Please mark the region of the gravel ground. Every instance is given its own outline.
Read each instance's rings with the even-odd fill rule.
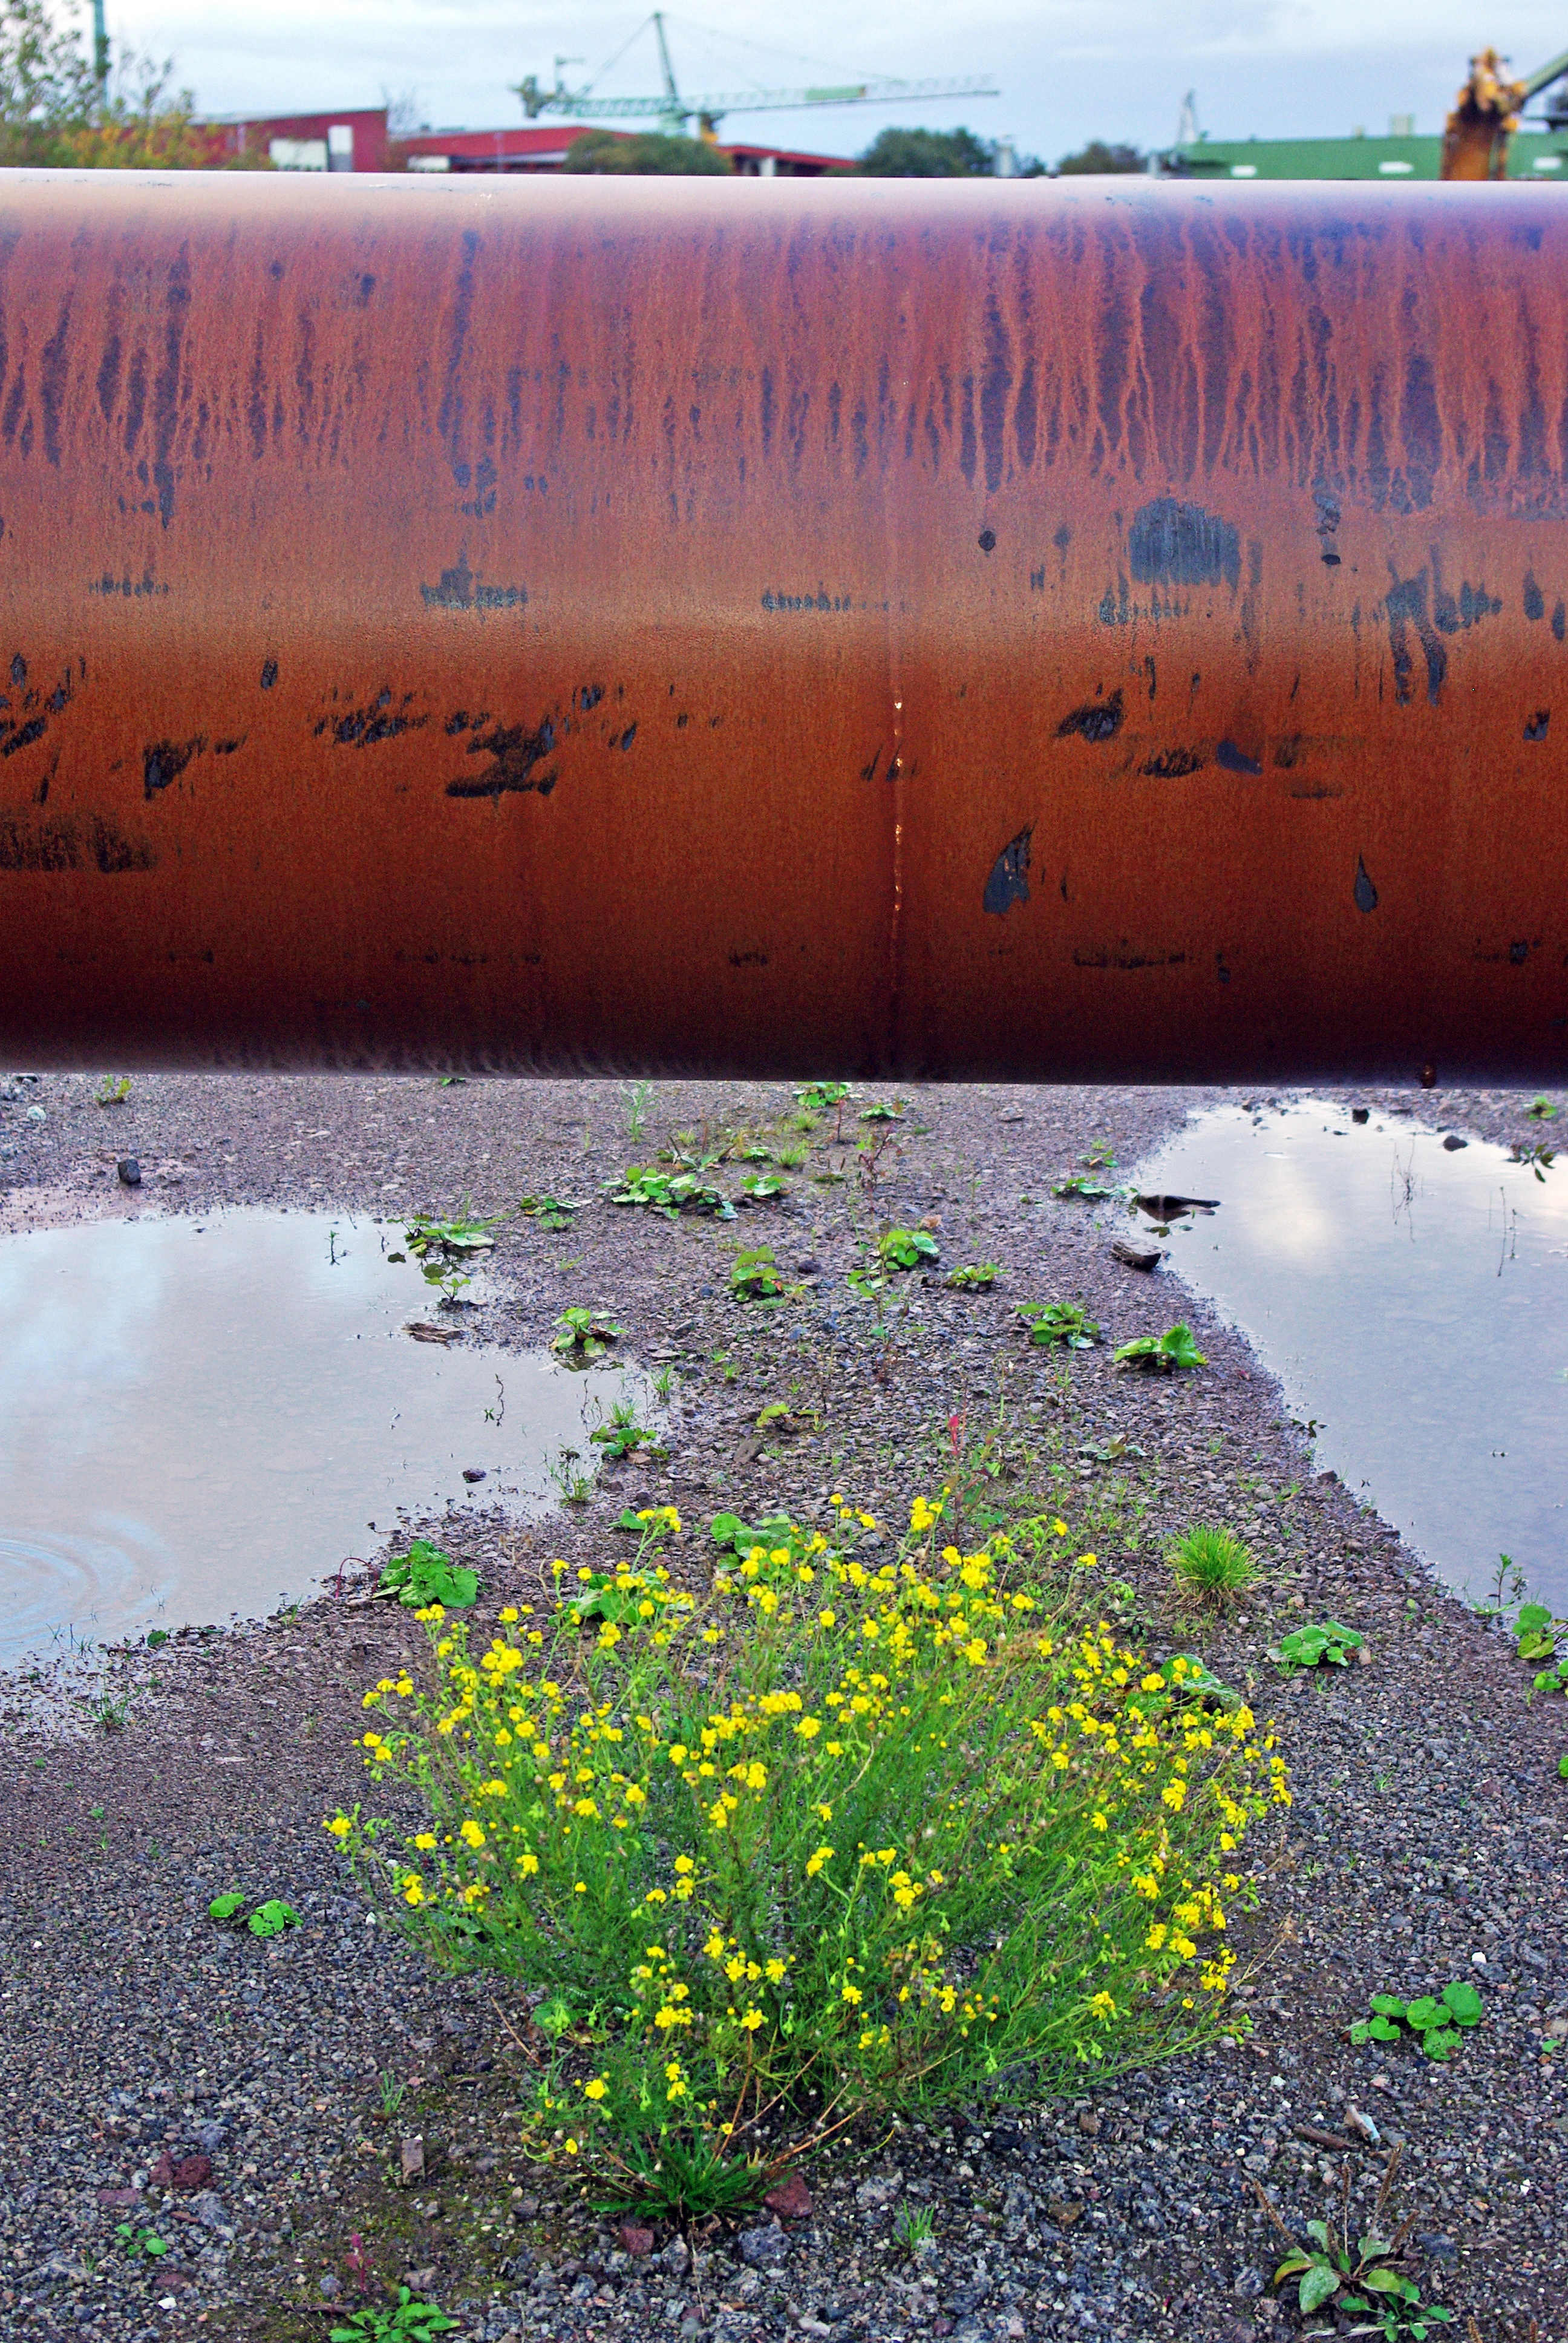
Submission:
[[[570,1301],[612,1304],[632,1356],[678,1365],[668,1466],[611,1471],[583,1512],[520,1528],[477,1505],[432,1527],[484,1571],[487,1604],[528,1594],[548,1560],[602,1554],[604,1527],[625,1503],[669,1493],[693,1522],[718,1503],[814,1515],[838,1484],[895,1523],[936,1474],[950,1415],[984,1423],[1002,1399],[1021,1439],[1060,1433],[1087,1491],[1125,1475],[1147,1507],[1140,1554],[1120,1560],[1152,1645],[1192,1641],[1169,1614],[1163,1541],[1193,1518],[1229,1519],[1269,1567],[1261,1595],[1203,1641],[1210,1664],[1279,1718],[1297,1803],[1256,1847],[1268,1867],[1261,1906],[1240,1938],[1250,2037],[1048,2106],[883,2128],[811,2161],[784,2207],[736,2234],[628,2239],[597,2228],[518,2155],[515,2109],[533,2056],[525,1998],[502,1982],[436,1976],[367,1917],[320,1820],[357,1788],[358,1694],[420,1636],[403,1615],[340,1602],[113,1659],[106,1692],[130,1703],[124,1728],[106,1733],[60,1672],[0,1684],[4,2168],[0,2175],[0,2333],[105,2338],[324,2337],[367,2265],[380,2278],[411,2276],[475,2338],[1283,2338],[1301,2322],[1267,2286],[1278,2248],[1255,2183],[1296,2232],[1349,2180],[1353,2226],[1399,2146],[1394,2207],[1412,2219],[1410,2270],[1487,2343],[1562,2335],[1566,2052],[1568,1940],[1562,1711],[1524,1704],[1528,1673],[1308,1455],[1247,1348],[1161,1273],[1143,1277],[1111,1257],[1113,1227],[1048,1190],[1100,1138],[1131,1162],[1211,1093],[970,1089],[918,1091],[883,1159],[879,1217],[940,1220],[944,1261],[997,1259],[1008,1282],[990,1300],[917,1284],[885,1350],[846,1292],[851,1191],[799,1181],[765,1231],[808,1287],[793,1312],[760,1323],[725,1297],[726,1230],[593,1206],[568,1239],[516,1220],[500,1233],[495,1300],[464,1339],[532,1347]],[[632,1145],[625,1092],[609,1085],[138,1078],[126,1105],[100,1111],[86,1081],[51,1076],[0,1097],[1,1225],[238,1202],[324,1203],[387,1215],[468,1195],[487,1212],[544,1189],[581,1197],[682,1125],[767,1122],[791,1105],[781,1088],[659,1085]],[[1011,1301],[1080,1294],[1115,1341],[1188,1317],[1211,1363],[1178,1383],[1114,1376],[1103,1349],[1060,1366],[1018,1347]],[[1450,2066],[1346,2039],[1371,1991],[1418,1992],[1466,1975],[1482,1984],[1487,2018]],[[1264,1650],[1302,1610],[1362,1628],[1372,1663],[1324,1682],[1277,1678]],[[1522,1098],[1366,1095],[1444,1129],[1534,1139]],[[229,1885],[287,1897],[305,1925],[266,1944],[215,1929],[206,1904]],[[760,1406],[794,1390],[821,1410],[821,1429],[769,1450],[752,1430]],[[910,2256],[892,2235],[901,2207],[932,2213],[933,2244]],[[161,2258],[128,2256],[120,2230],[168,2242]],[[402,2186],[403,2141],[418,2139],[424,2167]],[[114,1167],[132,1153],[145,1178],[132,1196]]]

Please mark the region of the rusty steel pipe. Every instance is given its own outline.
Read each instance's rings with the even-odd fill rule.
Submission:
[[[30,1064],[678,1070],[1060,1079],[1376,1075],[1547,1079],[1568,1069],[1568,206],[1553,189],[1440,187],[372,180],[5,173],[0,202],[0,1058]]]

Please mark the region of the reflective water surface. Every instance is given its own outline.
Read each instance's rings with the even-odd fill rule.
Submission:
[[[1139,1169],[1143,1193],[1219,1198],[1217,1211],[1170,1218],[1169,1265],[1247,1333],[1303,1421],[1317,1420],[1317,1457],[1399,1527],[1447,1584],[1479,1598],[1505,1551],[1523,1566],[1535,1597],[1568,1611],[1568,1153],[1540,1178],[1501,1148],[1478,1141],[1446,1151],[1442,1137],[1374,1111],[1366,1121],[1311,1098],[1271,1111],[1227,1107],[1206,1113]],[[1550,1121],[1532,1129],[1551,1148],[1559,1128]]]
[[[618,1398],[647,1403],[647,1382],[616,1368],[568,1373],[546,1353],[520,1355],[482,1347],[472,1333],[452,1349],[410,1338],[407,1323],[451,1321],[415,1262],[388,1261],[402,1231],[310,1213],[239,1211],[203,1218],[105,1221],[0,1238],[0,1665],[70,1643],[267,1612],[284,1596],[306,1596],[348,1555],[374,1555],[398,1514],[498,1500],[519,1518],[544,1511],[563,1446],[578,1452],[583,1473],[597,1456],[587,1437]]]

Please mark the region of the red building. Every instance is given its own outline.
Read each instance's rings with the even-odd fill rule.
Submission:
[[[264,117],[198,117],[198,123],[213,134],[217,153],[225,157],[260,154],[277,168],[294,170],[384,172],[389,167],[387,107]]]
[[[203,126],[214,136],[215,158],[260,154],[278,169],[313,171],[395,171],[509,174],[560,171],[571,146],[593,126],[577,122],[522,125],[490,130],[423,131],[403,139],[389,139],[386,107],[261,117],[203,117]],[[847,158],[748,144],[720,146],[740,176],[815,176],[851,168]]]

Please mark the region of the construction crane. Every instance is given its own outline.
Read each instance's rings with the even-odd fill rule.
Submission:
[[[655,10],[650,18],[658,44],[664,90],[658,96],[595,98],[591,83],[574,92],[563,85],[562,66],[578,60],[557,57],[555,88],[544,89],[533,75],[513,86],[530,121],[546,113],[594,120],[654,117],[671,135],[684,135],[689,121],[697,120],[700,136],[711,142],[720,119],[728,113],[869,104],[897,105],[942,99],[995,96],[1000,93],[988,76],[910,81],[879,75],[842,85],[710,94],[689,99],[683,96],[676,82],[666,35],[664,12]]]
[[[1568,53],[1563,53],[1519,82],[1509,77],[1495,49],[1488,47],[1472,58],[1469,78],[1458,93],[1444,130],[1439,177],[1446,181],[1502,181],[1506,176],[1509,145],[1525,104],[1568,75]],[[1568,119],[1568,107],[1560,103],[1547,108],[1547,121],[1555,129]]]

